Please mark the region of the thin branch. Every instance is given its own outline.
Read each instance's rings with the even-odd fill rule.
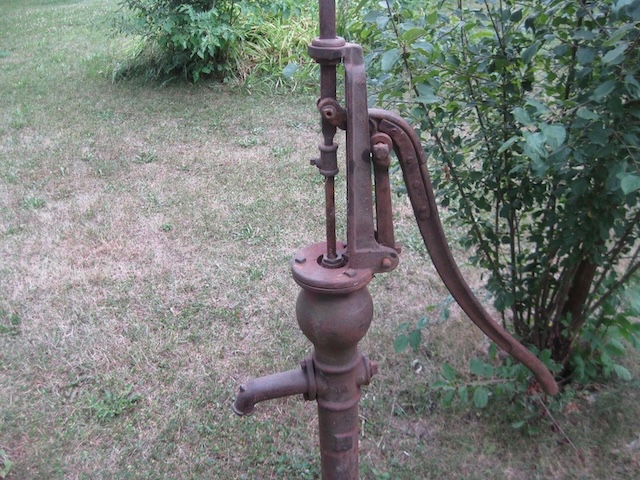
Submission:
[[[632,258],[631,264],[623,276],[618,279],[607,291],[607,292],[600,297],[593,305],[587,314],[591,315],[601,306],[623,285],[640,269],[640,261],[636,261],[640,255],[640,246],[638,246]]]
[[[572,448],[577,452],[579,451],[578,449],[565,432],[562,428],[559,423],[552,414],[546,405],[538,395],[534,393],[534,396],[538,401],[545,411],[551,420],[553,424],[562,435]]]
[[[638,210],[633,218],[628,223],[623,234],[618,239],[616,243],[606,255],[607,259],[608,259],[607,266],[603,269],[601,274],[595,283],[592,289],[593,293],[597,292],[611,270],[618,260],[627,243],[629,237],[640,221],[640,210]],[[585,309],[588,311],[593,311],[592,307],[593,301],[590,301]]]

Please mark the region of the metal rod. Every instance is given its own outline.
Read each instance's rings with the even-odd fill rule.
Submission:
[[[337,258],[336,237],[335,187],[335,175],[328,175],[325,180],[326,230],[326,237],[327,247],[326,258],[333,260]],[[321,86],[320,90],[321,98],[336,98],[336,66],[332,64],[326,65],[321,65]],[[322,129],[324,140],[324,146],[329,147],[333,147],[336,128],[323,118],[322,121]],[[325,158],[330,165],[323,164],[323,170],[337,171],[337,159],[334,151],[332,155],[326,155]]]
[[[325,198],[326,252],[323,257],[323,265],[333,267],[340,264],[340,260],[337,250],[335,196],[335,175],[338,171],[336,149],[334,141],[337,128],[323,117],[322,122],[323,143],[320,148],[321,152],[321,166],[325,179]],[[315,45],[322,45],[334,43],[339,40],[336,35],[336,23],[335,0],[320,0],[319,9],[319,38],[315,40]],[[316,59],[320,64],[320,99],[330,98],[335,99],[337,87],[336,72],[336,61],[332,59]]]
[[[332,39],[336,37],[336,23],[335,0],[320,0],[319,7],[320,33],[320,39]]]

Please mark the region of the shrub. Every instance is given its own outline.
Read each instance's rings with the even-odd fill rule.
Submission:
[[[538,351],[550,351],[551,359],[561,365],[564,379],[585,380],[604,373],[628,377],[628,372],[614,358],[624,353],[623,338],[639,346],[640,328],[632,319],[638,312],[640,289],[628,286],[640,267],[640,28],[640,4],[627,0],[601,0],[587,3],[564,0],[480,2],[475,4],[459,1],[456,8],[410,0],[403,2],[389,0],[380,4],[364,1],[352,7],[358,11],[348,29],[373,52],[368,56],[378,103],[397,105],[422,132],[441,202],[453,219],[468,229],[463,245],[475,251],[472,260],[489,271],[487,287],[493,295],[496,308],[518,337]]]
[[[150,76],[154,78],[178,74],[196,81],[204,74],[218,73],[224,75],[226,54],[229,47],[239,37],[236,25],[240,10],[234,0],[122,0],[119,5],[132,16],[124,16],[119,25],[120,31],[138,36],[142,41],[140,50],[136,53],[136,57]]]
[[[301,70],[309,76],[311,62],[306,61],[306,47],[316,30],[310,19],[314,18],[315,6],[304,5],[295,0],[280,0],[275,2],[240,0],[121,0],[122,13],[117,24],[117,30],[139,40],[130,54],[133,59],[120,74],[142,73],[153,79],[178,75],[195,82],[205,75],[212,75],[223,79],[234,78],[244,81],[258,73],[273,78],[275,83],[288,79],[295,71],[296,60],[300,59],[307,67]]]

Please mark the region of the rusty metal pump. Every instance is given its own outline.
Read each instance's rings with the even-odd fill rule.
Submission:
[[[309,54],[321,67],[320,99],[317,104],[321,117],[323,140],[319,147],[320,157],[312,162],[325,178],[326,226],[326,241],[308,246],[296,253],[291,263],[293,278],[301,288],[296,305],[297,324],[314,346],[312,355],[301,362],[301,368],[256,379],[241,387],[232,408],[239,415],[251,415],[257,402],[301,393],[306,400],[315,400],[318,405],[322,474],[323,480],[354,480],[358,478],[358,407],[362,385],[368,385],[378,366],[360,353],[357,343],[365,336],[373,317],[373,302],[367,286],[375,274],[391,272],[399,263],[399,249],[395,242],[392,218],[389,172],[390,156],[393,151],[398,158],[418,226],[436,270],[454,298],[471,320],[500,347],[530,369],[545,392],[552,395],[559,390],[552,375],[536,357],[492,319],[473,294],[456,265],[443,232],[426,166],[426,159],[419,139],[409,124],[396,114],[387,111],[367,108],[366,77],[362,48],[336,35],[335,0],[320,0],[320,34],[309,47]],[[347,223],[346,242],[337,241],[336,234],[334,178],[338,173],[337,144],[333,141],[338,128],[346,131]],[[336,68],[339,63],[344,67],[345,105],[341,106],[336,97]]]

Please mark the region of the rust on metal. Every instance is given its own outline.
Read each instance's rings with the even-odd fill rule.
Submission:
[[[393,224],[389,170],[392,152],[398,158],[419,229],[437,271],[452,295],[472,321],[502,348],[532,371],[545,392],[553,395],[559,390],[552,375],[538,359],[494,321],[473,294],[456,265],[443,232],[426,166],[426,159],[418,137],[408,123],[395,114],[383,110],[367,109],[366,76],[362,48],[336,36],[335,0],[320,0],[320,35],[309,46],[309,54],[320,66],[320,98],[316,104],[320,113],[323,141],[319,144],[320,158],[311,161],[325,178],[325,207],[326,237],[324,241],[306,246],[296,253],[290,263],[294,280],[301,287],[296,304],[296,316],[300,328],[313,345],[312,355],[302,361],[300,368],[255,379],[240,387],[232,409],[239,415],[251,415],[257,402],[298,394],[317,403],[318,411],[322,480],[355,480],[359,479],[358,442],[358,406],[363,386],[368,385],[378,366],[359,352],[358,343],[365,335],[373,319],[373,302],[367,286],[376,273],[390,272],[398,266],[400,248],[395,242]],[[346,130],[346,195],[347,199],[346,242],[336,239],[335,176],[339,174],[336,135],[337,129]],[[340,105],[336,97],[336,67],[339,63],[344,66],[345,106]]]

